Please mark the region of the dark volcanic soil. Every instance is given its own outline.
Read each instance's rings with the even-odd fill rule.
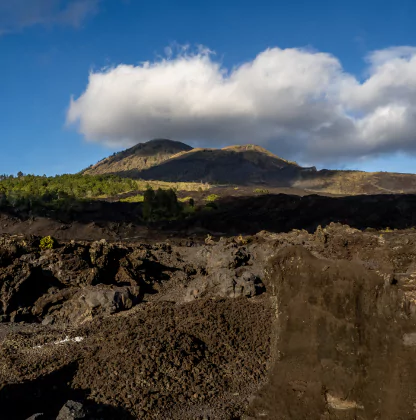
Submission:
[[[317,195],[301,195],[306,192],[297,191],[295,195],[281,194],[269,194],[249,196],[239,195],[250,192],[242,187],[240,191],[219,187],[213,190],[220,198],[214,203],[218,209],[203,209],[184,219],[168,221],[162,221],[148,225],[140,220],[142,203],[133,203],[102,201],[80,202],[76,209],[58,211],[44,211],[37,214],[17,209],[8,209],[0,211],[0,234],[30,234],[42,236],[50,235],[63,240],[96,240],[125,241],[136,240],[152,243],[171,238],[182,238],[191,236],[195,239],[202,240],[209,234],[216,237],[226,236],[251,235],[263,230],[274,232],[289,232],[293,229],[303,229],[313,233],[318,226],[325,226],[332,222],[345,224],[363,230],[367,228],[382,229],[408,229],[416,226],[416,195],[399,194],[395,195],[333,197]],[[213,192],[209,190],[204,192],[183,192],[179,195],[193,197],[199,205],[206,205],[205,197]],[[274,189],[274,193],[280,190]]]
[[[24,420],[36,413],[45,413],[40,419],[56,419],[61,408],[69,400],[79,401],[88,419],[321,419],[416,419],[416,371],[414,364],[416,348],[415,302],[416,294],[416,231],[363,231],[333,223],[311,233],[301,229],[283,233],[261,232],[252,236],[206,240],[201,242],[186,238],[158,244],[60,241],[53,250],[40,251],[38,237],[4,235],[0,240],[0,410],[2,419]]]

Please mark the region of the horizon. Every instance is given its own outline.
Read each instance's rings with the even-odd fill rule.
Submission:
[[[375,172],[415,173],[416,129],[416,45],[412,16],[416,13],[416,4],[408,0],[377,2],[370,0],[364,5],[356,0],[335,4],[326,0],[305,4],[299,0],[287,4],[263,0],[255,3],[230,1],[220,7],[215,0],[208,5],[197,5],[185,0],[172,4],[166,0],[158,0],[151,5],[123,0],[52,0],[46,4],[39,0],[18,0],[12,3],[0,0],[0,47],[6,60],[0,71],[0,90],[4,95],[0,105],[3,152],[0,156],[0,173],[48,175],[75,173],[114,153],[155,138],[165,137],[197,147],[220,148],[232,145],[256,144],[285,159],[321,169],[361,170]]]

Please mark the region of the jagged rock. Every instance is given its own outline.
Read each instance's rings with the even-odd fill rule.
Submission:
[[[71,298],[63,303],[61,308],[51,314],[52,318],[48,318],[48,323],[57,322],[61,322],[75,324],[80,324],[97,316],[107,316],[122,311],[130,309],[136,304],[140,302],[140,287],[136,286],[113,287],[111,286],[100,285],[100,286],[89,287],[83,288],[75,293]]]
[[[95,241],[91,246],[89,251],[92,264],[96,265],[100,268],[103,268],[108,262],[109,255],[113,249],[112,245],[107,243],[108,242],[104,239],[100,241]]]
[[[86,413],[83,405],[84,404],[70,400],[69,401],[65,403],[65,404],[60,411],[56,419],[57,420],[71,420],[82,419],[86,418]]]
[[[216,290],[215,294],[219,296],[236,298],[241,297],[252,297],[259,294],[264,290],[264,286],[258,277],[250,272],[248,271],[243,273],[240,277],[230,277],[229,273],[225,272],[222,272],[215,274],[211,280]]]
[[[8,265],[12,262],[13,258],[13,254],[10,249],[4,248],[5,247],[0,247],[0,267],[4,267]]]
[[[47,283],[42,283],[39,274],[33,267],[26,263],[19,263],[17,262],[5,268],[0,269],[0,283],[1,287],[0,292],[0,300],[1,304],[0,309],[0,314],[9,314],[20,307],[23,307],[31,304],[48,289],[44,288]]]
[[[77,288],[66,288],[68,289],[59,290],[53,293],[48,294],[43,296],[36,301],[32,309],[32,314],[38,318],[42,318],[46,316],[51,309],[56,311],[56,305],[60,305],[74,296],[74,294],[78,291]]]

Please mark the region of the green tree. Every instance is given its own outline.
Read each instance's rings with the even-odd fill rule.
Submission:
[[[143,209],[142,211],[144,220],[150,220],[152,214],[155,198],[155,193],[153,189],[153,188],[148,185],[146,190],[143,195],[144,196],[143,203]]]

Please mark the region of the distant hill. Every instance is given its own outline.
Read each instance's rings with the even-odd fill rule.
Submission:
[[[145,143],[140,143],[130,148],[103,159],[96,164],[89,167],[82,171],[83,174],[94,175],[113,173],[126,175],[130,170],[135,173],[133,175],[140,171],[162,163],[172,156],[182,152],[192,151],[192,147],[180,142],[164,139],[155,139]]]
[[[301,167],[295,162],[286,160],[259,146],[253,145],[239,145],[226,147],[221,149],[203,148],[193,148],[183,143],[166,139],[156,139],[145,143],[140,143],[133,147],[113,155],[84,170],[83,173],[92,175],[113,173],[123,177],[174,182],[205,182],[213,184],[252,185],[264,186],[291,187],[310,191],[343,195],[360,194],[416,193],[416,175],[384,172],[370,173],[359,171],[318,170],[314,167]]]

